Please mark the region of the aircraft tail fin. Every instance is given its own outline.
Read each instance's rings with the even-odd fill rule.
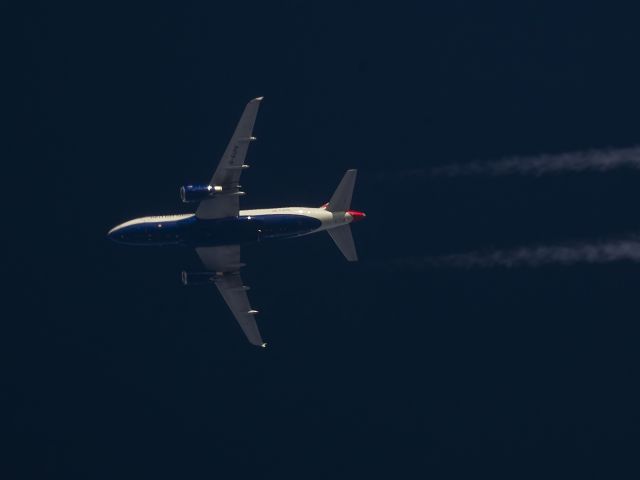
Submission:
[[[348,211],[350,206],[356,179],[357,171],[356,169],[351,169],[346,172],[326,207],[327,211],[335,212]]]
[[[326,230],[347,260],[351,262],[359,260],[358,259],[357,253],[350,227],[348,224],[334,229]]]
[[[364,215],[362,212],[350,211],[350,207],[357,174],[357,169],[349,169],[344,175],[328,203],[321,207],[330,212],[345,212],[345,215],[349,214],[353,217],[352,221],[360,220]],[[352,262],[358,260],[357,253],[349,223],[345,225],[327,230],[333,240],[338,248],[348,261]]]

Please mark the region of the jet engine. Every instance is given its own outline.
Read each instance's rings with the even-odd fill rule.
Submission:
[[[211,198],[222,192],[222,186],[215,186],[199,184],[189,185],[180,187],[180,197],[183,203],[189,203],[198,202],[208,198]]]
[[[216,277],[216,272],[193,272],[181,271],[181,281],[184,286],[205,285],[209,285],[215,283]]]

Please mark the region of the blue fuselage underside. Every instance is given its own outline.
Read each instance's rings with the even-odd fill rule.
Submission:
[[[243,216],[211,220],[201,220],[194,216],[179,220],[142,223],[126,226],[109,234],[110,238],[119,243],[144,246],[183,245],[190,246],[213,246],[250,243],[262,240],[300,236],[312,232],[321,226],[320,220],[305,215],[283,214],[271,214],[269,215]]]

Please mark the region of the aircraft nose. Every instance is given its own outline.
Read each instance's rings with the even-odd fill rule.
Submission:
[[[115,227],[108,231],[107,236],[108,239],[114,241],[114,242],[118,242],[122,237],[117,235],[117,231],[120,229],[117,227]]]
[[[363,212],[352,210],[348,210],[346,213],[351,216],[351,220],[352,222],[356,222],[362,220],[366,217],[366,214]]]

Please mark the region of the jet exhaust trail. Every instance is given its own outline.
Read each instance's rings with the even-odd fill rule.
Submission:
[[[559,154],[547,154],[535,156],[506,158],[494,161],[447,165],[436,167],[428,171],[429,175],[445,177],[472,176],[482,175],[487,176],[519,175],[538,176],[568,172],[596,171],[601,172],[619,168],[625,168],[640,169],[640,146],[620,149],[607,149],[582,151]]]
[[[580,263],[589,264],[600,264],[625,261],[640,262],[640,236],[634,236],[629,238],[596,242],[586,242],[573,244],[557,245],[528,246],[511,249],[472,252],[440,256],[397,259],[391,262],[392,268],[397,269],[420,271],[432,268],[442,267],[471,269],[476,268],[488,268],[501,267],[505,268],[522,267],[539,267],[547,265],[571,265]]]

